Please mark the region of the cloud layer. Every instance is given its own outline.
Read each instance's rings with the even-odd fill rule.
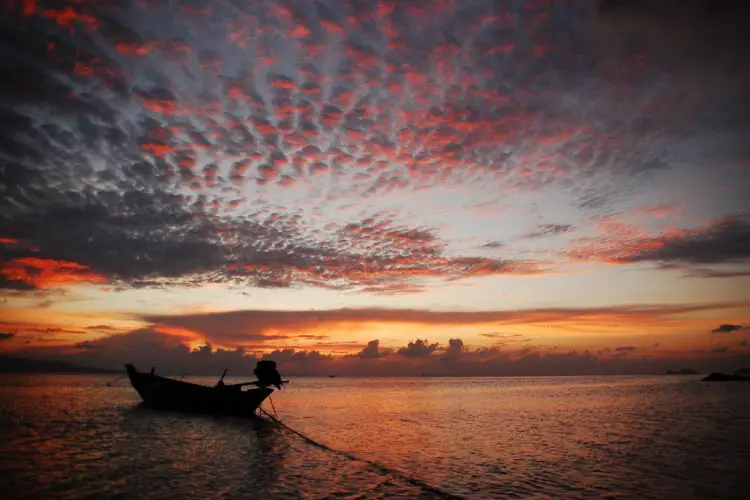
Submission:
[[[316,350],[277,349],[261,355],[251,354],[242,349],[216,349],[207,344],[191,349],[182,344],[179,338],[153,329],[141,329],[119,335],[79,344],[64,359],[78,363],[117,369],[124,363],[135,361],[140,369],[147,370],[153,365],[161,374],[184,375],[218,375],[227,367],[231,376],[251,376],[256,362],[262,359],[274,359],[285,376],[324,375],[333,374],[353,376],[418,376],[422,375],[499,376],[577,375],[594,374],[662,374],[666,367],[688,364],[697,370],[710,371],[719,367],[746,362],[750,355],[746,342],[732,348],[724,346],[705,352],[681,353],[659,352],[658,347],[644,348],[625,346],[602,349],[597,351],[544,349],[533,347],[514,349],[493,347],[475,348],[467,347],[460,338],[452,338],[446,346],[418,339],[401,348],[378,352],[378,340],[372,340],[360,354],[344,356],[331,356]]]
[[[212,343],[231,346],[272,344],[287,339],[299,339],[301,334],[323,334],[334,328],[347,327],[354,331],[373,325],[392,325],[394,329],[409,326],[430,326],[455,327],[471,325],[542,325],[559,324],[564,326],[579,325],[595,327],[608,323],[621,322],[631,325],[656,325],[670,322],[685,314],[720,311],[745,307],[744,303],[716,303],[711,304],[659,305],[633,305],[593,308],[552,308],[498,311],[436,311],[409,309],[386,309],[382,308],[319,310],[315,311],[301,310],[244,310],[214,313],[168,315],[143,315],[139,319],[161,327],[176,328],[189,332],[196,338],[206,339]],[[426,340],[417,340],[405,346],[402,354],[417,356],[434,352],[437,345]],[[377,343],[370,343],[358,354],[363,357],[378,357],[385,352]]]
[[[591,2],[583,8],[549,2],[345,2],[223,2],[208,4],[78,0],[3,3],[3,79],[0,83],[0,194],[0,287],[22,290],[90,284],[126,287],[217,282],[272,287],[311,286],[386,294],[416,293],[435,283],[484,276],[542,274],[548,267],[538,259],[456,252],[437,226],[407,220],[371,206],[388,197],[408,197],[438,189],[492,189],[505,193],[538,193],[551,187],[566,193],[581,211],[597,210],[624,197],[688,153],[670,145],[675,138],[695,138],[719,128],[733,141],[750,123],[738,102],[748,102],[747,67],[733,63],[747,54],[739,43],[738,12],[693,1],[678,9],[635,2]],[[642,237],[631,246],[598,254],[603,261],[705,264],[747,261],[747,221],[731,218],[702,231]],[[575,226],[564,221],[536,224],[524,233],[529,240],[571,232]],[[648,26],[645,38],[633,44],[628,30]],[[672,40],[660,40],[665,23],[678,28]],[[684,30],[697,33],[695,39],[678,35]]]

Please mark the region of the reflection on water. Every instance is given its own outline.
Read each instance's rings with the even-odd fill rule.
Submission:
[[[297,379],[274,398],[281,419],[292,427],[329,446],[381,464],[456,495],[471,498],[525,498],[539,496],[582,498],[741,498],[750,459],[750,384],[703,384],[694,377],[575,377],[514,379]],[[126,385],[105,387],[108,376],[8,375],[0,377],[0,481],[11,498],[373,498],[389,497],[430,498],[435,494],[405,480],[403,476],[318,449],[269,422],[163,412],[140,407],[136,393]]]

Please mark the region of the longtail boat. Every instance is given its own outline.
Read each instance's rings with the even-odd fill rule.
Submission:
[[[139,372],[132,364],[125,364],[128,377],[133,387],[147,406],[155,408],[176,411],[224,414],[245,417],[254,416],[256,411],[263,401],[274,392],[273,386],[279,389],[288,381],[282,381],[273,361],[264,360],[258,362],[254,372],[258,380],[233,384],[225,384],[223,380],[227,372],[226,368],[216,386],[207,386],[156,375],[153,367],[150,373]],[[253,389],[242,390],[244,386],[258,386]]]

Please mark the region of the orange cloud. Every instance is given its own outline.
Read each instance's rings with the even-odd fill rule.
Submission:
[[[178,108],[177,104],[173,101],[164,99],[143,99],[143,106],[150,111],[156,113],[170,114],[170,115],[178,113]]]
[[[161,329],[167,326],[181,328],[199,335],[217,344],[230,346],[293,339],[307,333],[335,335],[337,339],[365,332],[396,332],[400,337],[405,333],[416,333],[426,327],[456,329],[472,325],[491,326],[511,326],[537,329],[557,324],[560,332],[597,331],[611,330],[610,326],[616,324],[626,328],[694,326],[715,322],[714,318],[703,320],[685,317],[747,307],[744,303],[718,303],[712,304],[664,305],[628,305],[593,308],[553,308],[495,311],[437,311],[406,309],[339,309],[316,311],[304,311],[246,310],[215,313],[168,315],[142,315],[137,319],[155,324]]]
[[[84,284],[104,283],[107,279],[102,275],[91,272],[89,267],[78,263],[31,257],[25,257],[10,261],[0,269],[0,273],[12,281],[20,281],[37,288],[48,288]]]
[[[119,42],[116,46],[116,50],[121,54],[130,56],[131,55],[135,55],[142,56],[148,54],[153,49],[153,45],[149,42],[141,43],[131,43]]]
[[[67,6],[68,7],[59,10],[51,9],[44,10],[41,14],[45,17],[55,20],[60,26],[67,27],[71,26],[75,23],[83,24],[92,29],[96,29],[99,24],[96,18],[86,14],[81,14],[73,6]],[[26,7],[25,12],[29,9]]]
[[[154,142],[147,142],[142,144],[142,149],[158,157],[165,157],[170,153],[179,150],[179,148],[160,143]]]

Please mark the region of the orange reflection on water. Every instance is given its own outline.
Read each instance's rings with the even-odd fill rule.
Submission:
[[[8,439],[0,441],[0,452],[10,466],[0,472],[0,479],[8,479],[9,489],[34,497],[124,496],[130,498],[200,497],[263,498],[382,497],[433,498],[426,489],[402,479],[413,476],[424,483],[465,498],[522,497],[599,497],[602,493],[633,498],[686,498],[699,489],[708,497],[741,498],[738,456],[750,443],[744,424],[749,414],[747,385],[706,385],[691,377],[387,378],[298,378],[272,397],[281,421],[324,447],[314,446],[275,425],[230,418],[161,412],[138,407],[138,397],[130,386],[104,387],[110,376],[0,376],[0,407]],[[213,385],[215,377],[192,379]]]

